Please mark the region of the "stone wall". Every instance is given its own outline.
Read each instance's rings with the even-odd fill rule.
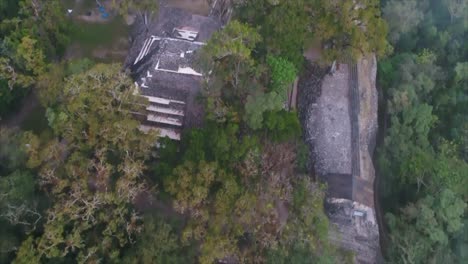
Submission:
[[[313,73],[309,76],[302,76],[299,85],[299,97],[299,107],[300,117],[303,124],[305,138],[311,150],[311,163],[315,173],[324,181],[337,186],[331,186],[326,205],[331,224],[330,238],[339,246],[354,253],[356,263],[380,263],[379,231],[374,208],[374,191],[373,186],[375,175],[372,159],[377,129],[377,93],[375,85],[377,63],[374,56],[369,56],[360,60],[355,64],[339,64],[336,73],[323,75],[320,83],[307,81],[309,78],[316,79]],[[314,100],[306,99],[309,93],[315,94]],[[333,181],[327,181],[327,177],[333,176]],[[356,128],[353,134],[352,127]],[[353,177],[350,182],[348,177]]]

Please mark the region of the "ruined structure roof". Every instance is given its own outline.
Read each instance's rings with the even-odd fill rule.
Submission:
[[[131,75],[135,82],[140,94],[149,99],[149,105],[147,109],[146,119],[142,121],[142,129],[148,131],[151,126],[159,130],[160,134],[176,140],[180,139],[181,130],[185,127],[192,127],[200,124],[203,116],[203,109],[195,100],[201,88],[202,75],[195,65],[197,53],[205,44],[213,32],[220,28],[220,24],[211,18],[191,14],[181,9],[166,7],[162,7],[155,21],[145,24],[144,18],[137,21],[132,47],[126,60],[125,67],[130,70]]]
[[[134,27],[132,34],[132,47],[126,60],[125,65],[128,68],[134,62],[143,46],[145,41],[151,36],[155,36],[163,38],[175,38],[175,34],[174,29],[185,29],[197,32],[197,36],[193,41],[200,42],[206,42],[214,32],[221,28],[221,24],[216,20],[210,17],[206,17],[192,14],[182,9],[167,7],[161,7],[156,18],[152,20],[145,25],[144,20],[139,17],[136,21]]]

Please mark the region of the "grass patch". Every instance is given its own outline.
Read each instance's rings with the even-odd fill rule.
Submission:
[[[120,38],[128,36],[130,30],[121,17],[111,19],[108,23],[91,23],[76,21],[75,20],[71,36],[71,42],[79,44],[83,48],[91,50],[99,46],[110,46],[116,42]]]

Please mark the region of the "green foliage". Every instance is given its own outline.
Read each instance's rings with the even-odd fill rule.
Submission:
[[[254,49],[261,38],[257,30],[246,24],[241,23],[237,21],[231,21],[228,25],[221,30],[213,34],[212,38],[208,42],[201,50],[198,57],[198,63],[202,70],[208,76],[206,86],[203,92],[206,99],[210,120],[216,120],[221,122],[230,121],[237,121],[243,110],[243,103],[249,95],[257,92],[263,88],[257,80],[265,70],[263,66],[257,64],[252,55]]]
[[[424,16],[423,12],[418,6],[417,0],[402,1],[396,0],[387,1],[383,9],[384,17],[388,24],[389,28],[389,38],[392,43],[396,43],[399,39],[401,35],[415,30],[418,25],[422,20]]]
[[[387,256],[392,263],[462,263],[465,257],[459,252],[465,241],[460,237],[466,217],[467,197],[466,185],[468,181],[468,165],[466,157],[466,110],[468,105],[464,64],[466,60],[467,50],[462,43],[468,28],[466,22],[466,1],[404,1],[390,0],[385,3],[384,13],[391,30],[390,41],[395,44],[396,55],[379,64],[379,81],[384,93],[385,100],[383,106],[389,121],[383,145],[379,150],[378,167],[381,177],[381,190],[384,206],[388,213],[387,223],[390,227],[391,240]]]
[[[50,101],[54,108],[49,110],[49,119],[56,135],[65,140],[60,142],[56,139],[48,142],[41,142],[32,135],[28,135],[28,166],[39,169],[39,182],[51,199],[52,205],[44,217],[45,221],[42,231],[32,243],[25,241],[22,247],[32,248],[30,254],[38,255],[45,261],[73,256],[79,261],[96,261],[101,258],[113,262],[119,258],[120,250],[130,243],[141,230],[141,217],[136,213],[131,204],[135,197],[146,190],[146,181],[141,177],[145,169],[144,161],[148,159],[155,141],[154,134],[145,135],[138,130],[138,124],[132,117],[129,112],[144,106],[138,97],[132,94],[133,85],[126,75],[120,71],[120,65],[97,65],[88,71],[72,75],[55,88],[61,89],[60,96]],[[29,255],[18,254],[16,261],[20,263],[27,261]]]
[[[322,0],[312,1],[313,5],[311,7],[312,17],[311,26],[314,30],[314,37],[318,38],[322,43],[326,43],[328,47],[324,54],[326,58],[338,58],[347,54],[354,58],[357,58],[369,52],[374,52],[380,56],[384,56],[390,51],[390,47],[386,39],[387,31],[387,26],[381,15],[378,0],[367,0],[358,2],[351,0],[342,1],[338,6],[332,1]]]
[[[175,196],[174,205],[175,210],[176,210],[182,214],[188,212],[196,215],[195,211],[205,203],[208,196],[210,187],[216,177],[217,169],[216,163],[207,163],[202,161],[198,164],[194,164],[190,162],[187,162],[175,168],[172,176],[175,180],[168,181],[166,185],[166,190]]]
[[[275,92],[270,92],[263,94],[261,93],[255,96],[250,96],[247,98],[247,102],[245,106],[245,119],[249,127],[255,130],[262,128],[263,124],[263,114],[268,111],[278,111],[282,109],[286,101],[283,101],[283,97],[279,95]]]
[[[211,39],[203,49],[204,55],[209,57],[208,59],[215,61],[226,59],[234,62],[241,61],[252,63],[251,54],[254,47],[261,39],[260,35],[256,31],[255,29],[247,25],[234,20],[229,23],[224,29],[218,32],[214,33]]]
[[[26,0],[17,1],[3,0],[0,3],[0,34],[3,38],[0,42],[0,115],[4,114],[17,103],[19,98],[25,95],[28,91],[12,91],[16,88],[30,88],[37,80],[46,71],[47,63],[55,59],[64,52],[65,47],[68,43],[68,34],[70,27],[69,20],[66,19],[64,9],[60,0],[38,0],[34,1]],[[5,84],[8,84],[8,91]]]
[[[284,98],[286,102],[288,93],[287,92],[288,85],[291,85],[297,76],[297,72],[293,64],[285,59],[268,56],[267,59],[267,63],[270,68],[270,74],[271,78],[270,83],[270,90],[274,91]]]
[[[295,146],[290,143],[281,145],[263,139],[264,147],[251,135],[243,134],[236,123],[224,123],[208,122],[203,129],[194,129],[184,137],[178,152],[170,146],[162,152],[161,161],[167,160],[174,168],[163,180],[164,191],[170,194],[175,211],[186,216],[187,220],[180,237],[182,243],[199,245],[198,262],[203,263],[212,263],[227,256],[249,262],[255,259],[266,261],[267,253],[275,249],[280,242],[283,250],[288,250],[297,244],[299,254],[313,252],[319,259],[332,259],[333,251],[327,241],[328,221],[323,212],[323,191],[307,180],[293,183],[294,175]],[[292,136],[294,128],[299,128],[296,114],[285,112],[279,113],[271,113],[267,118],[271,135],[283,140]],[[294,195],[294,208],[285,208],[285,202],[292,204]],[[318,247],[330,249],[326,252],[316,251]],[[287,234],[287,238],[278,238],[279,233]],[[283,125],[292,121],[291,128],[287,128]],[[305,235],[296,239],[298,233]],[[292,193],[297,188],[298,192]]]
[[[211,161],[215,161],[223,165],[227,165],[230,163],[241,160],[246,154],[248,149],[257,147],[257,139],[253,136],[240,138],[238,125],[230,122],[222,124],[213,122],[208,122],[203,129],[194,129],[184,138],[182,143],[184,150],[182,159],[197,162],[204,160]]]
[[[16,258],[12,263],[19,264],[27,264],[25,263],[37,264],[41,263],[41,256],[35,250],[35,243],[34,239],[31,236],[23,242],[17,253],[17,257]]]
[[[242,19],[260,27],[260,32],[264,39],[264,43],[260,46],[266,52],[278,55],[293,63],[296,68],[301,68],[303,63],[303,57],[302,52],[305,44],[309,42],[308,27],[309,26],[308,15],[304,6],[304,1],[277,1],[277,3],[272,3],[266,0],[258,1],[247,1],[239,11],[239,15]]]
[[[0,192],[2,195],[0,201],[2,205],[9,204],[20,204],[26,200],[32,200],[32,196],[35,191],[35,181],[34,177],[30,172],[24,171],[15,171],[9,175],[3,176],[0,180]]]
[[[178,236],[173,227],[166,222],[163,218],[153,215],[146,216],[144,220],[145,224],[142,234],[138,237],[138,241],[131,250],[131,252],[126,254],[122,262],[127,264],[150,263],[186,263],[193,262],[194,257],[189,253],[192,253],[189,248],[183,247],[178,239]]]
[[[306,144],[301,144],[297,146],[297,153],[296,164],[296,168],[300,173],[304,173],[308,172],[308,165],[310,161],[310,159],[309,146]]]
[[[443,79],[441,68],[434,64],[434,55],[425,49],[420,56],[409,54],[400,54],[392,58],[381,67],[381,72],[386,91],[386,97],[389,98],[389,112],[396,114],[410,107],[418,104],[422,102],[429,102],[429,97],[437,88],[436,83]]]
[[[88,58],[82,58],[84,59],[73,60],[68,62],[65,75],[68,76],[82,73],[92,68],[95,64],[95,62],[94,62]]]
[[[0,237],[0,242],[2,250],[0,253],[0,260],[5,263],[11,260],[12,252],[16,251],[25,235],[35,230],[42,218],[42,209],[41,204],[43,197],[38,195],[35,172],[28,168],[27,151],[35,146],[28,144],[28,135],[12,130],[2,128],[0,131],[0,223],[2,226],[2,231]]]
[[[323,210],[323,202],[324,192],[320,187],[314,184],[306,177],[302,177],[297,180],[294,186],[293,215],[286,228],[278,248],[273,250],[269,250],[268,254],[267,263],[310,263],[311,258],[316,263],[337,263],[339,255],[335,252],[333,247],[326,243],[320,244],[321,250],[317,250],[319,241],[327,241],[328,233],[328,219]]]
[[[468,4],[466,1],[460,0],[445,0],[441,1],[443,2],[450,14],[451,19],[452,21],[455,19],[460,18],[467,17],[468,9]]]
[[[463,228],[455,238],[454,255],[455,253],[456,258],[460,260],[461,263],[468,261],[468,252],[466,252],[466,249],[468,245],[468,219],[464,218]]]
[[[273,250],[268,253],[267,263],[275,264],[292,263],[305,264],[310,263],[311,259],[313,258],[314,263],[319,263],[323,264],[328,263],[334,263],[332,258],[330,256],[326,256],[319,258],[315,258],[312,257],[314,252],[307,248],[305,248],[301,245],[294,244],[289,248],[284,248],[277,250]]]
[[[15,135],[10,132],[0,135],[0,201],[2,216],[7,212],[11,217],[0,221],[8,224],[7,231],[0,236],[0,243],[9,249],[7,259],[17,248],[15,263],[118,263],[213,263],[229,257],[236,261],[248,263],[277,262],[308,263],[311,259],[319,263],[341,262],[334,249],[328,242],[328,221],[323,209],[324,190],[309,179],[295,174],[296,164],[306,162],[295,141],[300,135],[300,125],[296,113],[284,111],[288,88],[297,76],[303,60],[303,51],[313,41],[325,47],[324,56],[329,59],[348,54],[357,57],[372,50],[382,55],[388,46],[383,37],[386,31],[375,1],[369,0],[360,5],[350,0],[338,4],[320,0],[273,1],[247,1],[247,7],[253,7],[245,19],[249,24],[234,20],[217,32],[198,54],[200,65],[208,81],[203,91],[210,116],[203,127],[189,130],[179,145],[163,140],[158,142],[159,149],[155,150],[156,135],[140,133],[132,113],[145,110],[145,101],[134,95],[132,82],[118,65],[97,65],[86,59],[68,62],[48,64],[60,57],[68,41],[69,24],[59,0],[21,0],[17,6],[7,1],[0,2],[0,15],[11,9],[19,12],[1,21],[0,31],[5,37],[1,42],[0,72],[2,89],[37,86],[49,125],[55,134],[51,137],[39,137],[31,133]],[[395,123],[404,138],[416,141],[414,148],[429,148],[428,134],[435,123],[434,108],[415,97],[408,108],[399,108]],[[445,162],[437,163],[426,155],[415,155],[415,160],[422,164],[433,162],[434,182],[450,183],[443,186],[453,187],[461,182],[463,166],[452,154],[458,148],[447,143],[434,152]],[[411,75],[416,80],[413,94],[428,94],[435,90],[430,81],[413,73],[417,67],[432,67],[438,57],[428,52],[412,58]],[[122,15],[135,11],[142,15],[156,10],[157,1],[114,1]],[[143,219],[139,210],[147,204],[164,216],[149,216]],[[47,211],[32,201],[42,192],[50,199]],[[402,170],[425,173],[423,165],[405,164]],[[458,84],[464,82],[462,66],[453,69]],[[182,225],[172,227],[166,220],[168,214],[177,218]],[[395,79],[389,80],[399,93],[402,89],[395,73]],[[456,173],[448,173],[443,164],[460,167]],[[158,189],[170,199],[154,201]],[[400,181],[414,183],[412,179],[405,174]],[[40,229],[25,228],[19,221]],[[400,66],[389,61],[389,68],[394,69]],[[456,224],[457,212],[448,222]],[[449,195],[444,204],[455,199]],[[390,155],[405,147],[400,145]],[[4,210],[16,206],[14,212]],[[296,155],[302,156],[300,163]]]
[[[265,128],[268,135],[273,141],[284,141],[293,139],[297,139],[301,133],[301,128],[297,113],[293,112],[288,112],[284,110],[277,112],[266,112],[264,115],[265,118],[264,123]]]
[[[227,102],[232,102],[236,100],[243,100],[252,89],[251,79],[256,73],[255,61],[252,57],[252,52],[256,45],[261,39],[257,31],[253,28],[237,21],[231,21],[223,30],[216,32],[200,52],[199,59],[199,63],[205,73],[209,73],[209,75],[215,77],[210,82],[205,93],[211,97],[220,97]]]
[[[387,220],[392,231],[393,249],[394,250],[403,254],[390,255],[396,259],[392,260],[399,263],[422,263],[428,261],[446,261],[450,259],[453,261],[449,240],[463,228],[462,218],[466,209],[467,205],[462,199],[449,189],[442,189],[442,191],[435,196],[428,195],[414,204],[411,203],[402,210],[402,215],[398,218],[391,214],[387,215]]]
[[[386,54],[389,50],[389,46],[386,40],[387,27],[380,15],[379,4],[377,0],[354,1],[350,0],[342,1],[338,4],[333,1],[323,0],[307,0],[279,1],[271,2],[266,0],[246,2],[240,12],[240,16],[252,23],[260,26],[264,37],[266,49],[291,61],[297,68],[301,68],[303,59],[303,50],[313,42],[317,42],[327,47],[323,51],[325,60],[331,60],[347,54],[354,57],[358,57],[369,52],[375,52],[380,55]]]

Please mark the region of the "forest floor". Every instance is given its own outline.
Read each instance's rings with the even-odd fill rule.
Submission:
[[[166,0],[165,3],[168,6],[180,8],[187,10],[194,14],[205,16],[209,14],[210,10],[210,6],[208,5],[207,0]]]
[[[100,0],[109,16],[105,19],[99,11],[95,0],[65,0],[65,6],[68,9],[73,10],[69,17],[73,22],[73,27],[71,35],[71,42],[64,55],[63,59],[66,60],[78,59],[86,57],[99,62],[123,62],[127,54],[129,47],[129,26],[124,18],[115,15],[111,10],[112,0]]]

